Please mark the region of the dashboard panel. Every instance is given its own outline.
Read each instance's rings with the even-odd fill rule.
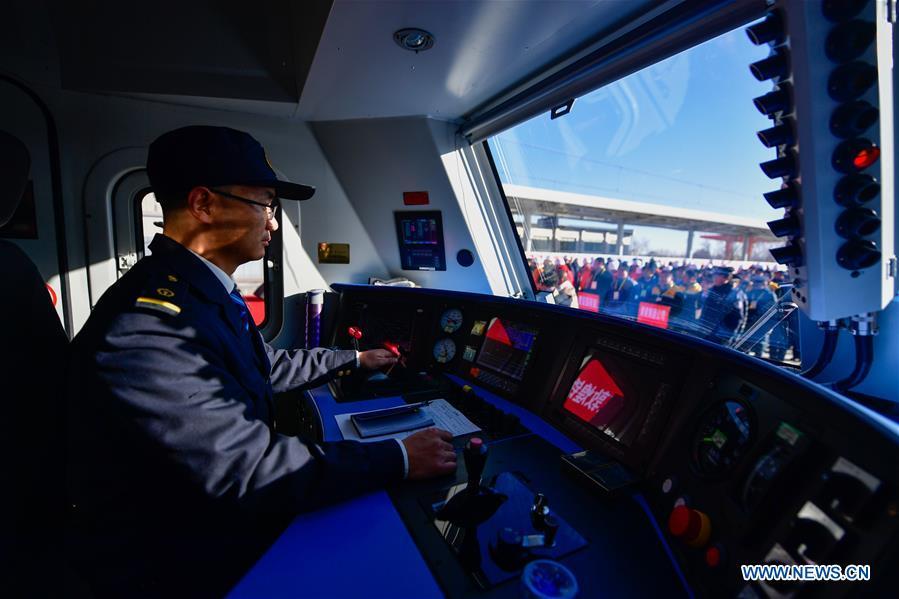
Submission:
[[[352,347],[343,331],[350,326],[363,327],[362,349],[395,343],[407,364],[390,375],[400,381],[440,380],[448,374],[526,410],[583,448],[624,466],[636,482],[627,492],[646,503],[660,530],[658,541],[669,548],[693,591],[705,596],[788,597],[798,593],[840,597],[858,590],[852,583],[744,582],[739,566],[754,564],[818,565],[827,564],[868,564],[876,575],[864,590],[885,589],[896,583],[897,573],[886,566],[899,552],[899,468],[899,427],[883,418],[793,374],[725,348],[632,322],[531,302],[447,291],[335,285],[341,296],[334,345]],[[600,495],[582,510],[611,510],[610,498]],[[477,392],[453,401],[465,413],[477,398]],[[527,472],[529,464],[515,461],[508,469]],[[556,496],[573,493],[555,488]],[[417,540],[426,546],[427,532]]]

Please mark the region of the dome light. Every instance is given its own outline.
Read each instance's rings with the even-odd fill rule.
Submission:
[[[405,28],[395,32],[393,35],[394,40],[401,48],[412,51],[417,53],[432,48],[435,40],[432,34],[422,29],[416,28]]]

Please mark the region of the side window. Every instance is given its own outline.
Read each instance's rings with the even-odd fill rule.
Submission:
[[[234,272],[233,277],[250,311],[257,326],[262,328],[266,322],[267,316],[269,312],[267,299],[271,294],[265,293],[268,286],[264,262],[267,258],[262,259],[242,265]],[[138,228],[137,238],[142,240],[141,248],[141,257],[149,252],[148,247],[154,236],[162,231],[162,209],[154,194],[148,188],[137,194],[135,213],[139,215],[136,224]]]

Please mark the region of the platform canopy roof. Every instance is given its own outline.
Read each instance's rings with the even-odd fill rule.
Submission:
[[[657,227],[688,231],[707,232],[776,241],[764,220],[693,209],[627,200],[523,186],[506,184],[503,188],[511,206],[529,214],[596,220],[616,224],[620,222],[624,224]]]

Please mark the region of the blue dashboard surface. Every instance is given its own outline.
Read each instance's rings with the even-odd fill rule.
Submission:
[[[385,491],[378,491],[326,508],[298,516],[265,554],[229,594],[232,599],[244,598],[319,597],[335,598],[352,597],[419,598],[444,597]],[[322,422],[325,440],[338,440],[342,438],[334,416],[338,414],[391,407],[403,404],[402,398],[396,397],[341,404],[336,403],[325,385],[312,391]]]
[[[299,597],[341,598],[345,597],[434,598],[443,596],[386,493],[379,491],[346,502],[297,517],[261,559],[229,594],[232,599]]]

